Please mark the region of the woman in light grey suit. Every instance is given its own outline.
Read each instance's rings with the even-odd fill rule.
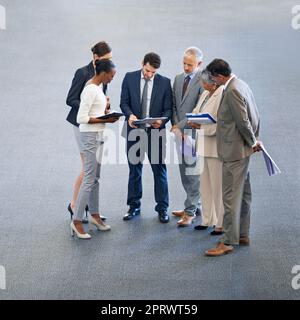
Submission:
[[[192,127],[197,130],[197,153],[200,157],[201,168],[200,177],[201,180],[200,191],[202,202],[202,223],[194,228],[197,230],[204,230],[215,225],[215,230],[211,232],[211,235],[218,235],[222,234],[222,227],[224,211],[222,199],[222,163],[218,157],[217,148],[216,130],[217,124],[202,124],[202,125],[191,122],[189,122]],[[193,113],[208,113],[215,119],[217,119],[217,114],[222,97],[223,89],[224,86],[217,85],[215,81],[212,80],[207,71],[203,70],[201,76],[201,82],[202,86],[205,90],[201,95]]]
[[[90,224],[96,226],[98,230],[106,231],[110,230],[110,226],[104,224],[100,217],[99,210],[99,183],[101,160],[101,155],[97,157],[97,151],[101,152],[102,148],[101,145],[103,141],[103,132],[105,127],[105,123],[112,123],[118,120],[118,118],[99,119],[99,117],[104,115],[107,104],[107,100],[100,85],[109,83],[113,78],[116,72],[114,64],[108,58],[95,62],[95,71],[96,73],[92,79],[88,81],[81,94],[81,98],[79,110],[77,116],[77,121],[80,125],[80,139],[82,146],[83,162],[84,166],[83,170],[84,174],[83,181],[80,187],[79,193],[76,201],[74,213],[74,219],[71,223],[71,231],[72,235],[76,234],[79,239],[91,239],[90,234],[86,233],[83,228],[82,221],[84,214],[86,203],[89,202],[91,216],[89,220]]]

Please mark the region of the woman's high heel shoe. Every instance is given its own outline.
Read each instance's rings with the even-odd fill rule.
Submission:
[[[91,216],[90,217],[89,223],[90,229],[91,231],[92,225],[96,226],[97,229],[101,231],[107,231],[111,230],[111,227],[109,225],[105,225],[98,223],[96,219]]]
[[[83,221],[83,223],[88,223],[88,217],[89,207],[87,204],[85,208],[86,216]],[[107,218],[104,216],[100,214],[100,217],[102,221],[105,221]]]
[[[71,221],[73,219],[73,215],[74,215],[73,211],[71,207],[71,203],[70,202],[67,208],[68,212],[69,211],[71,217]]]
[[[88,213],[89,209],[87,204],[86,206],[85,209],[85,217],[83,217],[82,222],[83,224],[87,224],[89,222],[88,217]]]
[[[91,237],[91,235],[87,233],[82,234],[79,232],[74,224],[73,220],[70,225],[71,229],[71,236],[73,237],[75,233],[76,235],[79,239],[90,239]]]

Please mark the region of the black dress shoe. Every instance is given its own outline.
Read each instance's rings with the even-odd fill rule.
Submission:
[[[130,208],[128,212],[124,215],[123,220],[126,221],[133,219],[135,216],[140,215],[141,211],[141,209],[139,208]]]
[[[201,210],[198,208],[197,207],[195,214],[197,215],[195,216],[200,216],[201,214]]]
[[[71,207],[71,203],[70,203],[67,208],[68,212],[69,211],[71,217],[71,221],[72,220],[74,212],[73,214],[73,211]]]
[[[223,231],[214,231],[216,230],[212,231],[210,234],[213,236],[216,236],[224,234],[223,233]]]
[[[208,226],[198,225],[193,228],[196,230],[205,230],[209,227]]]
[[[159,212],[158,215],[159,221],[162,223],[168,223],[169,221],[169,216],[167,212],[165,211],[161,211],[163,212]]]

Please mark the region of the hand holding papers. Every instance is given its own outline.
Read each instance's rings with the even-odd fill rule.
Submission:
[[[281,172],[277,165],[276,164],[267,151],[263,145],[261,145],[263,155],[266,165],[269,176],[276,175],[276,174],[280,174]]]
[[[154,118],[148,117],[149,118],[139,119],[134,121],[133,124],[139,126],[137,125],[150,124],[150,125],[158,121],[163,121],[169,119],[166,117],[158,117]]]
[[[118,118],[122,116],[124,116],[124,114],[116,111],[112,111],[102,116],[96,118],[99,119],[103,119]]]
[[[188,121],[199,124],[215,124],[216,122],[216,120],[208,113],[199,114],[191,113],[186,113],[186,118],[187,116]]]

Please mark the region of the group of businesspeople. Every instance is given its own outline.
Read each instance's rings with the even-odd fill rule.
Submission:
[[[221,236],[216,247],[205,251],[206,256],[218,256],[232,252],[235,246],[249,244],[251,192],[249,170],[250,155],[262,149],[261,143],[258,139],[259,125],[259,115],[253,94],[248,85],[233,74],[228,63],[221,59],[216,59],[202,69],[203,53],[198,47],[190,47],[185,50],[183,57],[183,72],[175,77],[172,88],[170,79],[157,73],[161,63],[160,56],[152,52],[145,55],[140,70],[126,73],[123,81],[121,91],[120,107],[125,118],[122,136],[126,138],[126,149],[129,168],[129,175],[127,199],[128,211],[123,218],[126,222],[141,214],[143,160],[147,153],[154,177],[155,210],[161,223],[168,223],[169,195],[165,160],[166,150],[166,123],[171,120],[171,132],[176,136],[181,181],[186,194],[183,210],[173,211],[172,215],[178,218],[177,224],[180,228],[190,226],[197,215],[201,215],[201,225],[194,226],[196,230],[204,230],[210,227],[215,227],[211,234]],[[119,116],[109,116],[110,110],[109,98],[106,96],[107,86],[113,79],[117,69],[112,61],[112,49],[106,42],[101,41],[92,48],[93,60],[86,66],[77,70],[67,97],[67,104],[71,107],[67,120],[72,124],[82,163],[82,169],[75,182],[73,197],[68,207],[71,217],[71,233],[81,239],[90,239],[91,235],[85,232],[83,224],[87,222],[103,232],[111,229],[105,222],[106,218],[99,213],[99,182],[104,141],[103,134],[106,123],[113,123],[119,120]],[[186,113],[209,113],[217,123],[200,124],[187,119]],[[187,141],[196,140],[196,154],[186,154]],[[137,120],[151,117],[157,119],[145,124],[138,124]],[[153,136],[159,137],[154,143]]]

